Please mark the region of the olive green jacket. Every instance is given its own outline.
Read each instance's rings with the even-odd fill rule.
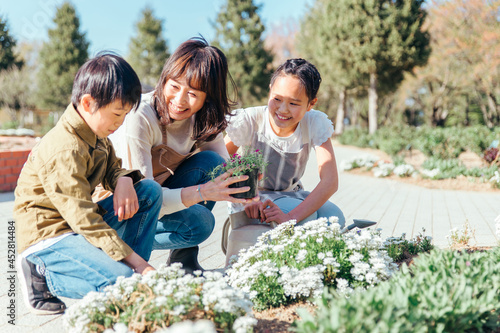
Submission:
[[[105,189],[114,191],[118,178],[124,176],[129,176],[136,182],[144,177],[138,170],[128,170],[121,168],[121,160],[115,156],[114,149],[108,138],[98,138],[71,104],[70,104],[55,127],[46,134],[32,150],[20,174],[15,192],[14,216],[16,223],[16,233],[19,253],[40,241],[71,232],[83,235],[90,243],[101,249],[116,261],[121,260],[131,254],[132,250],[102,218],[102,208],[92,201],[91,195],[98,184],[102,183]]]

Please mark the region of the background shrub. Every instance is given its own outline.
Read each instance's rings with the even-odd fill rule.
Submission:
[[[455,251],[433,251],[429,254],[420,255],[410,267],[403,265],[401,271],[393,275],[391,279],[365,291],[356,292],[349,298],[339,296],[335,290],[327,290],[323,295],[315,316],[310,315],[306,310],[299,310],[303,320],[294,323],[297,332],[494,332],[500,325],[500,255],[499,247],[485,252],[463,253]]]

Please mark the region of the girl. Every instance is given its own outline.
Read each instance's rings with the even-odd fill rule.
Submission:
[[[209,237],[214,228],[215,219],[211,211],[217,201],[230,201],[236,203],[248,203],[253,199],[234,199],[230,194],[248,191],[249,187],[238,189],[232,189],[227,186],[242,179],[225,173],[211,182],[207,173],[228,157],[221,132],[227,127],[226,117],[230,112],[231,101],[227,98],[227,88],[228,68],[226,58],[220,50],[209,45],[202,38],[193,38],[180,45],[166,62],[159,80],[154,91],[143,95],[141,103],[137,111],[129,114],[122,129],[111,137],[117,153],[124,161],[124,167],[138,169],[148,178],[155,180],[163,186],[163,202],[154,242],[153,249],[172,249],[167,264],[180,261],[187,272],[191,273],[195,270],[202,270],[197,260],[198,245]]]
[[[269,164],[260,184],[259,193],[261,201],[246,204],[244,210],[249,218],[269,223],[274,222],[279,224],[293,219],[301,223],[321,217],[337,216],[342,227],[346,221],[341,210],[328,200],[338,189],[338,173],[332,144],[330,138],[333,133],[333,125],[324,113],[311,109],[317,101],[317,94],[321,81],[321,77],[315,66],[303,59],[290,59],[278,67],[271,79],[268,105],[237,110],[227,129],[226,146],[229,154],[234,154],[240,146],[249,146],[262,151],[266,160]],[[315,148],[317,158],[320,181],[312,192],[304,191],[300,180],[304,173],[311,148]],[[232,205],[232,211],[237,210],[236,205]]]

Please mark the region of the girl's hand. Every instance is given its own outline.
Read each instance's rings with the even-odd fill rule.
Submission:
[[[264,205],[260,200],[256,202],[252,202],[246,205],[245,205],[244,209],[247,216],[252,219],[260,219],[262,223],[264,220],[264,215],[263,213]]]
[[[113,203],[113,207],[115,212],[115,216],[118,216],[118,221],[122,221],[127,219],[132,218],[139,208],[138,198],[134,187],[132,178],[125,176],[118,178],[116,187],[114,192]]]
[[[259,196],[249,199],[234,198],[229,194],[241,193],[249,191],[251,187],[247,186],[238,188],[229,188],[229,185],[249,179],[247,175],[237,176],[232,176],[230,172],[227,172],[222,174],[213,180],[206,183],[200,186],[200,190],[201,196],[204,200],[211,201],[229,201],[235,203],[240,203],[245,204],[260,200],[259,199]]]
[[[263,210],[262,210],[264,218],[264,222],[268,223],[275,222],[279,224],[286,222],[293,219],[292,217],[287,214],[284,213],[274,202],[270,200],[266,200],[263,204]]]

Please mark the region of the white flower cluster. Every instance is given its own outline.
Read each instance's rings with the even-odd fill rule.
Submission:
[[[179,322],[174,324],[168,328],[155,331],[157,333],[217,333],[214,323],[208,320],[199,320],[194,322],[187,320],[188,321]],[[123,323],[116,323],[112,329],[109,328],[103,331],[103,333],[134,333],[133,331],[129,331],[127,326]]]
[[[435,168],[431,170],[427,169],[424,169],[420,170],[420,173],[426,177],[429,178],[433,179],[434,178],[438,175],[440,171],[439,168]]]
[[[382,161],[380,161],[377,165],[377,166],[373,168],[373,173],[375,177],[386,177],[390,175],[395,167],[393,163]]]
[[[356,168],[366,167],[367,169],[371,169],[376,161],[378,160],[378,158],[372,155],[366,154],[368,155],[363,155],[352,158],[348,160],[342,160],[339,165],[340,170],[344,171],[346,170],[350,170]]]
[[[323,281],[323,273],[326,268],[324,265],[316,265],[307,267],[301,270],[285,266],[281,267],[280,269],[278,281],[283,286],[285,295],[292,298],[303,297],[318,297],[322,294],[324,286]]]
[[[136,274],[128,278],[119,278],[115,284],[105,288],[102,293],[92,292],[87,295],[79,302],[69,308],[64,316],[64,323],[69,332],[87,332],[92,316],[98,313],[102,314],[106,312],[108,305],[122,301],[127,301],[134,292],[135,304],[142,304],[152,296],[139,288],[147,286],[155,296],[151,303],[155,311],[163,312],[167,309],[175,316],[185,315],[201,302],[204,306],[204,310],[216,313],[230,313],[239,316],[238,320],[239,332],[252,331],[256,322],[252,317],[241,319],[250,315],[253,304],[245,293],[228,285],[221,273],[215,272],[206,272],[204,276],[195,276],[188,274],[184,275],[181,264],[177,263],[170,266],[162,265],[158,270],[149,272],[144,276]],[[123,326],[118,323],[114,325],[114,332],[125,333]]]
[[[415,172],[415,168],[412,165],[408,164],[403,164],[396,166],[393,171],[395,175],[396,175],[400,177],[408,177],[412,176]]]
[[[380,235],[380,231],[372,231],[368,229],[359,230],[361,231],[348,233],[344,236],[347,247],[354,251],[348,260],[355,266],[351,269],[351,273],[357,281],[365,281],[370,286],[376,285],[380,282],[389,278],[393,273],[397,271],[397,266],[389,256],[386,251],[381,249],[385,248],[386,241]],[[367,262],[361,251],[368,251],[369,257]]]
[[[332,217],[329,222],[324,217],[296,227],[292,222],[286,222],[260,236],[256,244],[248,249],[240,252],[239,257],[226,271],[229,284],[250,294],[250,298],[254,299],[259,294],[255,291],[254,284],[259,276],[274,278],[283,289],[286,296],[291,298],[317,296],[323,292],[325,272],[338,273],[340,265],[333,255],[333,248],[318,253],[316,244],[327,247],[343,242],[352,254],[349,259],[353,265],[351,272],[353,278],[370,287],[388,278],[397,270],[397,266],[387,254],[384,248],[385,241],[380,237],[380,231],[370,232],[369,230],[353,231],[341,235],[337,217]],[[278,252],[296,253],[289,260],[285,260],[288,264],[280,267],[269,257]],[[347,280],[340,277],[336,279],[339,292],[346,294],[350,293],[352,289]],[[307,257],[309,261],[317,260],[317,264],[303,267]],[[362,252],[370,253],[367,258],[363,258]],[[274,256],[281,259],[282,254]]]
[[[490,180],[489,181],[500,187],[500,175],[499,171],[495,171],[494,176],[490,178]]]

